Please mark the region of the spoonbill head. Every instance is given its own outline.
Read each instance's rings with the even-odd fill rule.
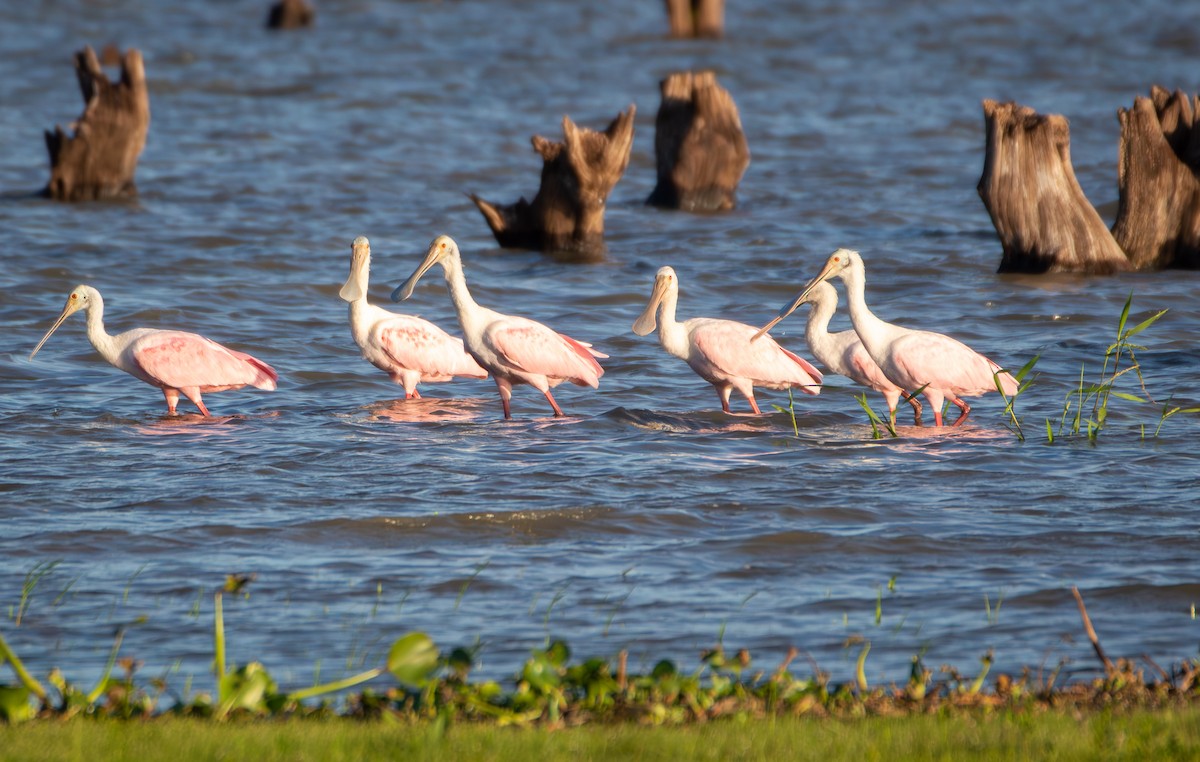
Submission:
[[[1000,389],[1005,396],[1012,397],[1019,392],[1019,383],[996,363],[955,339],[940,333],[906,328],[881,320],[868,308],[865,298],[865,266],[859,252],[839,247],[828,259],[817,277],[808,283],[797,298],[755,336],[760,336],[797,308],[819,284],[833,277],[841,278],[847,289],[850,316],[855,331],[870,356],[892,383],[909,393],[921,390],[934,412],[935,425],[942,426],[942,405],[946,399],[959,407],[960,413],[953,425],[963,423],[971,409],[961,396],[977,396]]]
[[[810,309],[805,331],[806,341],[813,356],[832,372],[844,376],[861,385],[883,394],[892,419],[899,401],[902,397],[913,407],[915,424],[920,426],[922,408],[919,401],[891,382],[871,357],[854,330],[830,332],[828,326],[837,309],[838,297],[836,289],[826,281],[817,281],[799,300],[799,305],[808,304]]]
[[[174,415],[180,394],[193,402],[204,416],[210,415],[201,398],[202,393],[239,389],[247,385],[266,390],[276,389],[277,374],[269,365],[248,354],[229,349],[200,335],[182,331],[136,328],[114,336],[106,333],[103,323],[104,302],[99,291],[89,285],[79,285],[72,290],[60,315],[30,354],[30,361],[71,314],[84,309],[87,319],[87,333],[90,343],[107,362],[137,378],[162,390],[169,412]]]
[[[632,329],[637,335],[646,335],[658,328],[660,343],[668,353],[685,361],[693,371],[716,388],[724,412],[730,413],[729,398],[734,388],[745,397],[755,415],[760,413],[754,395],[753,386],[775,389],[797,388],[805,393],[815,395],[820,391],[821,373],[804,359],[781,347],[772,339],[756,343],[748,341],[755,329],[751,326],[729,320],[709,318],[693,318],[680,322],[675,319],[679,288],[677,275],[671,267],[663,267],[657,273],[649,301],[644,311],[633,324]]]
[[[435,324],[420,317],[394,313],[369,303],[367,297],[371,253],[368,238],[359,235],[352,244],[350,273],[338,296],[349,303],[349,320],[352,337],[361,350],[363,358],[385,372],[405,389],[406,399],[421,398],[417,387],[420,382],[443,382],[452,380],[456,376],[486,378],[488,374],[465,350],[461,339],[451,336]]]
[[[410,297],[419,279],[434,265],[442,265],[448,289],[462,330],[465,349],[481,367],[490,372],[497,385],[506,419],[511,419],[510,399],[513,384],[528,384],[542,392],[558,417],[564,415],[549,390],[565,381],[581,386],[596,388],[604,372],[596,359],[608,356],[591,348],[589,343],[578,341],[531,319],[509,315],[481,306],[474,301],[468,289],[457,244],[450,236],[440,235],[432,241],[422,262],[407,280],[391,293],[393,301],[400,301]]]

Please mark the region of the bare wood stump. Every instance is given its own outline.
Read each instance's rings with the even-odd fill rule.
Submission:
[[[567,253],[588,257],[604,253],[603,231],[604,213],[607,196],[623,174],[630,156],[636,107],[632,103],[627,111],[619,114],[602,133],[579,127],[568,117],[563,117],[564,142],[554,142],[535,134],[532,139],[533,148],[544,158],[539,190],[532,203],[522,198],[513,205],[497,205],[470,194],[501,246]]]
[[[1178,90],[1173,93],[1155,85],[1150,98],[1136,97],[1132,109],[1118,109],[1121,132],[1119,156],[1119,207],[1112,233],[1136,269],[1200,268],[1200,181],[1196,175],[1200,163],[1200,125],[1196,117],[1200,107],[1200,98],[1191,98]]]
[[[665,0],[670,27],[670,36],[678,38],[719,38],[723,35],[724,13],[724,0]]]
[[[144,147],[150,120],[149,99],[142,56],[136,48],[127,50],[121,60],[121,79],[116,85],[109,82],[92,48],[89,46],[75,55],[75,66],[85,106],[82,116],[69,126],[75,133],[68,137],[59,125],[52,131],[44,131],[50,159],[51,176],[43,194],[57,200],[68,201],[91,200],[136,195],[134,176],[138,159]]]
[[[983,100],[987,137],[985,165],[977,189],[1004,247],[998,272],[1074,272],[1092,274],[1106,274],[1130,269],[1130,262],[1080,188],[1070,161],[1068,121],[1061,115],[1044,116],[1017,104]]]
[[[655,149],[657,166],[657,183],[646,204],[695,211],[715,211],[731,209],[736,206],[736,189],[751,159],[736,105],[727,91],[719,85],[713,71],[674,73],[660,83],[662,99],[656,119]]]
[[[305,0],[281,0],[271,6],[267,20],[267,27],[271,29],[291,29],[307,27],[313,24],[315,17],[315,12]]]

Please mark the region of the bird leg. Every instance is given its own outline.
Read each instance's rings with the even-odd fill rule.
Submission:
[[[505,420],[511,420],[510,400],[511,396],[511,385],[500,378],[496,375],[495,380],[501,398],[504,415]]]
[[[731,392],[731,386],[717,386],[716,389],[721,402],[723,413],[732,414],[729,403],[729,399]]]
[[[755,398],[751,395],[747,395],[747,399],[754,414],[761,415],[761,412],[756,402]]]
[[[179,396],[178,390],[167,388],[162,389],[168,408],[168,413],[171,415],[175,415]]]
[[[199,410],[204,417],[209,417],[210,413],[202,401],[200,392],[198,388],[190,387],[192,388],[184,388],[180,390]]]
[[[555,401],[549,389],[544,392],[544,395],[549,402],[553,409],[556,417],[565,417],[565,415]]]
[[[953,426],[958,426],[966,420],[971,409],[967,403],[959,398],[955,397],[948,397],[955,405],[959,407],[961,412],[952,425]]]
[[[410,392],[406,392],[406,399],[420,399],[421,397],[418,390],[414,389]]]
[[[918,426],[922,426],[922,404],[916,399],[915,395],[909,395],[906,393],[902,392],[901,395],[913,408],[914,414],[914,424]]]

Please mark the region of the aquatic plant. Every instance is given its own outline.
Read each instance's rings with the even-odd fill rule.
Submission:
[[[1130,292],[1118,320],[1115,341],[1107,347],[1098,380],[1090,384],[1085,382],[1086,368],[1081,366],[1078,385],[1066,395],[1058,432],[1060,437],[1065,429],[1071,435],[1078,435],[1083,431],[1089,440],[1094,441],[1108,420],[1110,399],[1114,397],[1138,403],[1154,403],[1147,390],[1135,352],[1146,348],[1133,343],[1131,339],[1144,331],[1166,314],[1166,308],[1159,311],[1132,327],[1126,328],[1134,294]],[[1131,372],[1136,375],[1143,396],[1116,390],[1116,381]],[[1053,440],[1048,425],[1048,440]],[[1090,412],[1085,414],[1090,405]]]
[[[441,734],[453,722],[489,722],[500,726],[534,724],[557,727],[600,721],[675,724],[729,717],[758,717],[775,715],[858,716],[869,713],[921,713],[979,707],[1028,708],[1042,706],[1156,706],[1200,702],[1200,660],[1190,659],[1149,681],[1129,660],[1109,660],[1100,645],[1077,590],[1073,589],[1088,636],[1104,666],[1104,679],[1055,690],[1058,668],[1045,679],[1028,669],[1018,678],[1001,674],[987,688],[993,657],[989,650],[981,659],[981,670],[969,676],[943,666],[940,678],[925,666],[921,652],[913,656],[906,676],[899,684],[871,686],[865,673],[871,642],[860,636],[849,637],[845,647],[857,649],[853,679],[837,685],[813,663],[812,675],[796,675],[789,668],[800,651],[791,647],[780,664],[772,670],[755,669],[750,651],[727,652],[722,642],[702,653],[696,668],[687,673],[670,660],[659,660],[647,674],[630,674],[624,650],[613,660],[593,657],[576,663],[566,642],[548,637],[544,647],[534,648],[507,688],[495,680],[470,681],[480,645],[443,652],[425,632],[410,632],[392,642],[384,664],[342,679],[283,691],[260,660],[234,666],[225,663],[224,589],[215,592],[213,626],[215,694],[172,694],[163,677],[144,683],[137,680],[137,661],[118,658],[123,633],[117,634],[100,680],[89,692],[73,687],[57,669],[50,675],[49,688],[30,674],[5,640],[0,636],[0,665],[8,664],[18,684],[0,684],[0,720],[14,723],[41,717],[61,719],[79,715],[128,719],[164,716],[187,716],[223,720],[240,716],[363,717],[425,722],[430,733]],[[382,690],[366,687],[358,694],[348,689],[390,675],[393,683]],[[306,701],[342,692],[340,705]],[[164,695],[174,700],[163,706]]]

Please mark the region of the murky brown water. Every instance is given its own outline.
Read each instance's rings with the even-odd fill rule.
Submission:
[[[841,679],[854,668],[848,635],[871,639],[870,680],[904,680],[912,654],[970,671],[990,648],[1000,670],[1070,659],[1070,670],[1093,667],[1068,588],[1079,585],[1110,655],[1149,655],[1163,664],[1196,654],[1200,576],[1196,548],[1197,418],[1177,415],[1152,439],[1159,407],[1119,402],[1101,439],[1044,441],[1045,418],[1057,419],[1082,363],[1095,372],[1131,290],[1137,316],[1169,307],[1140,352],[1147,386],[1157,400],[1193,406],[1200,318],[1192,272],[1097,279],[998,277],[999,245],[975,189],[983,159],[982,98],[1012,99],[1072,119],[1074,168],[1093,203],[1116,199],[1117,110],[1156,83],[1197,92],[1198,9],[1175,4],[1057,3],[1034,5],[732,2],[724,42],[666,41],[660,2],[320,2],[315,29],[268,35],[257,3],[3,2],[0,68],[0,322],[6,342],[0,361],[0,628],[37,674],[58,666],[83,683],[102,668],[114,627],[130,625],[123,652],[145,661],[144,673],[209,687],[211,592],[230,573],[257,573],[248,597],[226,605],[232,660],[261,659],[289,687],[375,663],[395,635],[421,627],[446,647],[483,640],[483,669],[502,677],[548,635],[567,638],[578,656],[630,650],[635,665],[673,656],[686,664],[719,637],[772,665],[796,644]],[[728,418],[708,385],[631,328],[660,265],[673,265],[682,280],[680,316],[709,315],[762,323],[841,245],[860,249],[868,263],[868,298],[883,318],[951,333],[1013,367],[1040,353],[1038,384],[1020,401],[1030,437],[1023,445],[1005,429],[996,396],[979,401],[970,425],[952,432],[905,430],[898,441],[874,441],[853,389],[840,385],[796,402],[798,437],[787,414]],[[537,393],[519,388],[506,424],[491,381],[432,386],[414,403],[357,356],[338,295],[355,235],[372,239],[376,302],[409,274],[437,233],[456,236],[478,301],[542,320],[611,354],[599,391],[563,387],[557,398],[571,418],[555,422]],[[535,193],[540,163],[527,142],[534,132],[556,138],[562,113],[598,128],[631,103],[639,107],[632,160],[607,209],[608,261],[577,267],[497,247],[465,192],[504,202]],[[153,126],[138,172],[138,203],[62,206],[31,197],[48,176],[40,132],[81,112],[69,57],[83,42],[139,46],[151,81]],[[25,357],[80,281],[105,293],[110,331],[151,324],[194,330],[259,355],[282,373],[277,393],[229,392],[207,398],[218,419],[165,418],[160,394],[100,361],[75,317],[30,364]],[[673,70],[711,66],[740,107],[753,158],[733,214],[696,217],[642,206],[654,183],[653,126],[659,79]],[[453,329],[454,317],[439,278],[428,278],[404,307]],[[27,572],[59,560],[35,588],[19,629],[13,620]],[[803,354],[802,322],[793,317],[774,335]],[[788,398],[764,391],[764,410]]]

